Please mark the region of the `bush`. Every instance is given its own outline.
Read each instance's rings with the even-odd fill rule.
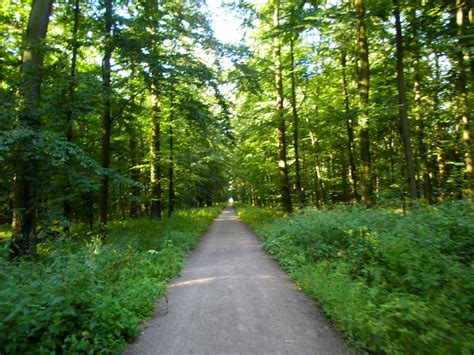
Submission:
[[[341,207],[328,211],[309,209],[289,217],[265,216],[265,223],[253,224],[256,232],[260,237],[266,250],[277,258],[281,265],[302,288],[319,302],[326,313],[357,347],[370,351],[388,353],[472,354],[474,350],[474,269],[472,264],[474,249],[474,208],[472,204],[460,201],[424,210],[414,211],[405,216],[393,210],[381,209],[368,210],[351,207]],[[253,208],[243,207],[240,212],[241,217],[252,225],[253,217],[270,213]]]
[[[23,260],[13,263],[0,256],[0,353],[119,353],[138,333],[141,321],[150,315],[154,308],[157,298],[164,294],[167,281],[180,272],[184,257],[220,210],[220,208],[180,211],[171,218],[160,221],[141,220],[112,223],[108,241],[104,245],[96,238],[86,244],[65,239],[51,242],[40,247],[44,255],[39,261]]]

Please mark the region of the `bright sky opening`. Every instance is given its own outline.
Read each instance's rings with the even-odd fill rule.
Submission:
[[[240,21],[237,17],[236,13],[232,10],[227,8],[223,8],[224,0],[208,0],[207,4],[212,16],[211,19],[211,25],[214,31],[216,37],[220,42],[228,44],[234,44],[239,43],[242,39],[243,31],[240,25]]]

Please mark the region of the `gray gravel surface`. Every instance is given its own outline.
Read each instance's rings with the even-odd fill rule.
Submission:
[[[227,207],[215,221],[191,254],[180,277],[172,281],[168,287],[168,297],[160,301],[153,317],[146,323],[141,334],[125,353],[127,354],[350,354],[341,339],[311,300],[296,288],[272,258],[265,254],[256,238],[244,224],[238,220],[233,207]]]

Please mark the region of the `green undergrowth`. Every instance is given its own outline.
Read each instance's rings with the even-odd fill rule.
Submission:
[[[331,210],[319,211],[312,209],[306,209],[289,217],[278,216],[273,211],[243,206],[239,208],[239,216],[251,225],[263,242],[264,248],[277,259],[282,266],[305,292],[312,296],[352,344],[361,350],[373,353],[402,354],[472,354],[474,350],[474,270],[472,262],[474,255],[474,206],[463,201],[447,204],[402,215],[393,210],[381,209],[368,210],[351,207],[338,207]]]
[[[0,225],[0,241],[3,240],[10,239],[11,231],[11,227],[9,226],[4,225]]]
[[[151,314],[158,298],[164,294],[167,280],[179,274],[186,254],[203,233],[222,208],[210,208],[179,211],[172,217],[157,221],[142,219],[111,223],[107,241],[103,243],[96,236],[76,234],[74,241],[70,236],[43,243],[39,249],[40,255],[37,260],[23,260],[13,263],[7,260],[5,246],[0,257],[0,354],[46,354],[119,353],[138,334],[140,323]]]

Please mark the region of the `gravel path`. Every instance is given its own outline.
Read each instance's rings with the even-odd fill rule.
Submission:
[[[215,221],[190,256],[181,276],[168,285],[168,300],[160,301],[157,312],[147,323],[142,333],[126,352],[126,354],[310,354],[350,354],[340,337],[331,327],[311,300],[298,290],[273,259],[263,252],[256,238],[243,223],[238,220],[233,207],[227,207]]]

